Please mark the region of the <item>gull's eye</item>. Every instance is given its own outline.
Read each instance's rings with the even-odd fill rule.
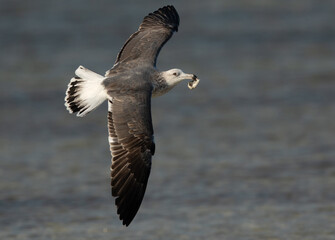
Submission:
[[[176,72],[173,73],[174,76],[178,76],[178,73]]]

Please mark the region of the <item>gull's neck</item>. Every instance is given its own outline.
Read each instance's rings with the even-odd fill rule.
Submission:
[[[157,97],[165,94],[171,90],[176,84],[177,83],[171,83],[167,77],[164,71],[163,72],[159,72],[157,76],[155,78],[153,82],[153,91],[152,95],[153,97]]]

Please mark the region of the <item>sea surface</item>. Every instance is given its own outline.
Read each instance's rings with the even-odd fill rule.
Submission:
[[[262,240],[335,240],[335,2],[314,0],[282,1],[269,0],[145,1],[92,1],[84,0],[34,1],[0,0],[0,239],[8,240],[83,239],[121,239],[169,240],[173,239]],[[146,194],[138,214],[129,227],[124,227],[118,219],[110,190],[110,154],[107,139],[107,103],[84,118],[78,118],[68,113],[64,106],[65,89],[76,68],[81,65],[102,74],[113,65],[117,54],[128,37],[135,31],[145,15],[167,4],[173,4],[179,12],[181,23],[178,31],[161,51],[157,67],[162,70],[177,68],[196,75],[202,80],[194,91],[189,91],[186,81],[164,96],[152,100],[152,111],[155,134],[156,149]]]

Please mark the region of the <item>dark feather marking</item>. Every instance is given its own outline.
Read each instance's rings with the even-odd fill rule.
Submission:
[[[67,102],[68,106],[71,110],[74,113],[78,112],[82,112],[83,107],[81,106],[80,105],[80,101],[76,98],[78,98],[78,90],[80,86],[80,82],[81,84],[83,82],[81,78],[77,77],[75,77],[73,78],[77,80],[71,80],[70,85],[67,90],[66,95],[65,101]]]

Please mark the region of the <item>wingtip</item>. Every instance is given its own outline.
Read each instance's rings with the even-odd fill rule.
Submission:
[[[162,7],[157,10],[153,12],[148,14],[144,19],[141,25],[140,24],[140,29],[147,28],[145,27],[151,26],[152,28],[153,24],[156,24],[162,26],[162,25],[172,30],[177,32],[178,30],[180,19],[177,11],[173,5],[169,5]]]
[[[131,221],[126,221],[128,220],[122,219],[121,218],[119,219],[123,222],[121,223],[126,227],[128,227],[130,225]]]
[[[173,5],[167,5],[163,7],[154,12],[160,12],[167,16],[169,16],[168,17],[172,24],[171,27],[173,27],[173,30],[177,32],[178,32],[178,29],[180,20],[179,15],[176,9]]]
[[[119,215],[119,219],[125,227],[128,227],[133,220],[135,218],[136,214],[134,216],[128,217],[124,215],[126,214],[121,214],[118,210],[117,214]]]

